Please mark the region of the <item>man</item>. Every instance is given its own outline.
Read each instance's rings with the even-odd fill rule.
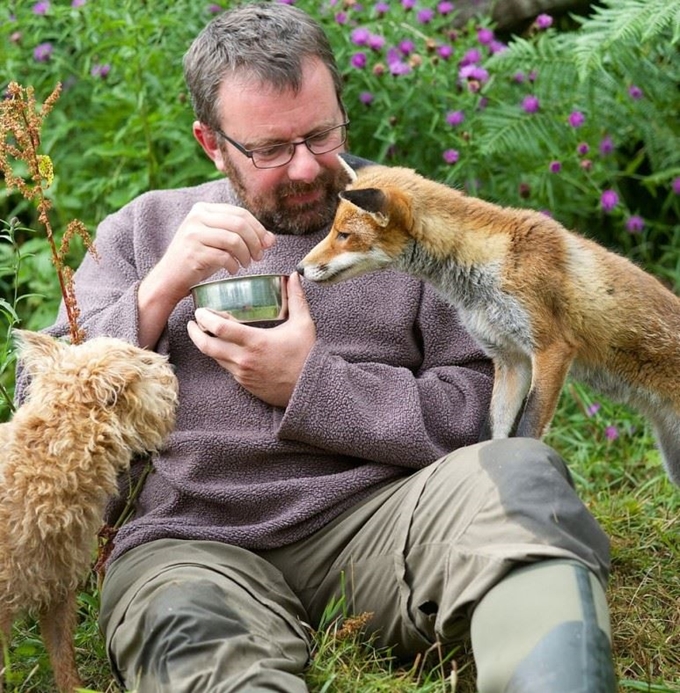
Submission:
[[[604,587],[608,570],[608,541],[572,490],[564,464],[554,452],[537,441],[516,439],[475,445],[490,402],[491,369],[450,310],[431,288],[407,276],[384,271],[333,287],[304,286],[293,270],[301,258],[325,235],[345,180],[337,155],[345,150],[348,119],[341,100],[342,83],[327,40],[319,26],[301,11],[282,3],[245,5],[216,17],[192,44],[183,63],[196,114],[193,135],[225,178],[193,188],[146,193],[103,222],[97,232],[98,263],[86,257],[74,280],[87,336],[110,334],[169,355],[181,384],[177,427],[143,487],[134,516],[118,532],[102,589],[101,623],[113,669],[127,688],[141,692],[306,691],[302,676],[309,654],[308,624],[316,626],[330,600],[344,597],[348,613],[373,613],[368,629],[399,656],[412,657],[439,641],[445,647],[471,632],[480,692],[615,691]],[[288,321],[270,330],[243,325],[203,309],[193,312],[189,287],[209,278],[249,273],[291,273]],[[63,314],[53,332],[66,333]]]

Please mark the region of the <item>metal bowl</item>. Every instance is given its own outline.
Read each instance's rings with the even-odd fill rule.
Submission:
[[[267,274],[236,277],[199,284],[192,287],[191,292],[195,306],[208,308],[219,313],[226,313],[238,322],[264,327],[274,326],[285,321],[288,315],[287,285],[288,277],[284,275]]]

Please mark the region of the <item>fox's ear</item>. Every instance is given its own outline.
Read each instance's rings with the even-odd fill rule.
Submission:
[[[343,154],[338,154],[338,158],[344,170],[347,174],[349,178],[351,184],[357,180],[358,175],[354,168],[350,164]]]
[[[348,190],[340,193],[340,198],[349,202],[370,215],[375,220],[378,225],[383,227],[387,226],[389,219],[387,212],[387,198],[384,192],[377,188],[362,188],[364,189]]]
[[[381,190],[377,188],[365,188],[361,189],[349,190],[340,193],[340,198],[348,201],[366,211],[374,213],[379,212],[384,213],[385,211],[387,200],[385,193]]]
[[[66,345],[46,334],[24,330],[16,329],[13,332],[13,336],[18,348],[19,353],[19,357],[28,373],[33,374],[50,367]]]

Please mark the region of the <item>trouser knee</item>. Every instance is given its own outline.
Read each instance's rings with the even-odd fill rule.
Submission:
[[[479,463],[491,480],[504,514],[508,519],[526,528],[543,544],[564,549],[594,572],[604,585],[607,581],[610,562],[608,538],[576,492],[567,466],[561,456],[551,447],[535,439],[523,438],[512,438],[493,441],[482,445],[479,455]]]

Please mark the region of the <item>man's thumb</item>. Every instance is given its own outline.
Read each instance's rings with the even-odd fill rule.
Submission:
[[[300,278],[300,276],[297,272],[293,272],[290,276],[287,283],[288,301],[288,306],[290,317],[303,314],[309,314],[309,310],[308,306]]]

